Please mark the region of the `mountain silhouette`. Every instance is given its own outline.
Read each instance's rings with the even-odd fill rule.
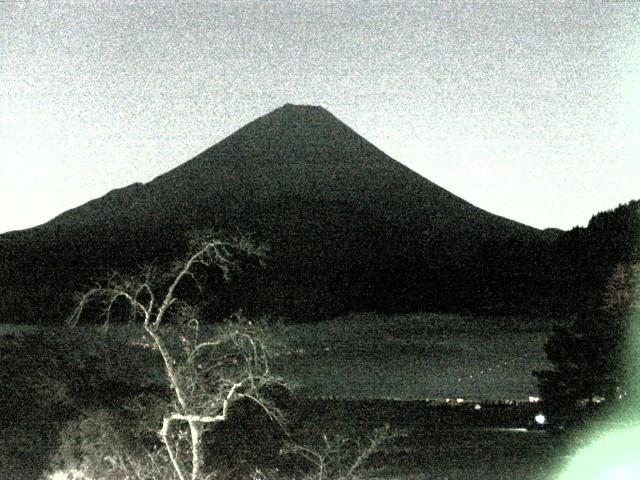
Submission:
[[[147,183],[138,183],[116,190],[62,214],[39,227],[0,235],[0,259],[4,267],[3,287],[11,300],[0,315],[47,322],[70,306],[70,293],[106,271],[129,269],[150,262],[163,263],[182,255],[189,231],[213,228],[225,232],[248,232],[269,245],[271,253],[265,272],[250,271],[231,298],[250,310],[281,313],[299,321],[351,311],[402,311],[458,307],[476,287],[478,253],[513,238],[525,241],[546,239],[550,233],[489,213],[452,194],[389,157],[322,107],[287,105],[253,121],[189,161]]]

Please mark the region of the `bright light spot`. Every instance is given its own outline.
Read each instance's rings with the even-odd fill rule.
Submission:
[[[615,468],[606,474],[605,480],[638,480],[638,471],[631,467],[621,466],[623,467]]]
[[[534,418],[535,422],[539,425],[544,425],[546,422],[546,418],[544,414],[538,413]]]
[[[631,480],[640,478],[640,459],[637,448],[640,438],[640,428],[610,432],[598,437],[590,444],[575,455],[568,466],[563,471],[557,480]]]

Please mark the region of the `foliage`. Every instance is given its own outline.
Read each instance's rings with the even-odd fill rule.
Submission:
[[[537,372],[541,394],[545,400],[553,404],[570,406],[579,401],[586,400],[590,401],[597,397],[612,399],[624,397],[627,392],[630,365],[627,356],[633,331],[632,324],[637,319],[635,314],[640,293],[640,285],[638,281],[640,270],[638,262],[617,265],[605,286],[600,304],[596,310],[590,313],[576,314],[568,324],[555,327],[545,347],[548,358],[554,365],[554,370]]]
[[[599,316],[605,307],[606,291],[617,268],[628,268],[640,259],[640,201],[632,201],[617,208],[594,215],[586,228],[577,227],[566,233],[555,242],[550,262],[550,283],[553,287],[551,299],[556,305],[554,310],[565,315],[576,315],[580,317]]]
[[[551,301],[562,300],[564,313],[571,319],[556,326],[545,347],[548,358],[555,365],[553,370],[534,372],[539,380],[539,388],[544,399],[557,405],[571,406],[580,401],[590,401],[596,397],[603,397],[609,400],[622,397],[627,393],[630,375],[628,354],[632,335],[635,330],[633,313],[637,306],[640,257],[640,201],[634,201],[594,216],[586,228],[576,228],[561,237],[555,246],[554,293]]]
[[[60,433],[60,444],[52,460],[48,478],[53,479],[64,475],[71,476],[75,475],[96,480],[118,479],[129,480],[174,479],[175,475],[158,439],[149,428],[149,423],[140,418],[140,411],[133,413],[126,408],[109,408],[85,410],[81,416],[67,423]],[[163,404],[157,399],[147,399],[144,406],[152,411],[157,410],[157,406]],[[161,418],[161,412],[156,412],[156,416]]]
[[[24,470],[33,471],[33,479],[45,467],[58,442],[58,432],[67,421],[76,417],[86,409],[105,408],[119,404],[127,399],[145,392],[164,393],[160,387],[149,380],[146,359],[148,352],[92,331],[48,328],[31,331],[21,334],[0,336],[0,381],[5,395],[0,395],[0,427],[3,433],[0,444],[0,455],[14,460],[0,464],[0,478],[30,478]],[[22,462],[26,464],[19,476],[12,474],[11,468]]]

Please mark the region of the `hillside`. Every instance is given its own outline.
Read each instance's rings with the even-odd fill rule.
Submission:
[[[321,107],[286,105],[255,120],[191,160],[145,184],[136,183],[71,210],[36,228],[0,235],[0,259],[3,265],[3,291],[8,292],[11,304],[1,313],[4,318],[47,322],[70,307],[69,293],[105,271],[129,269],[152,261],[160,264],[182,255],[189,230],[212,228],[229,232],[253,232],[256,239],[268,243],[272,252],[266,272],[249,272],[241,293],[230,296],[250,310],[283,313],[302,321],[301,315],[319,317],[352,311],[409,311],[457,307],[475,286],[478,253],[513,238],[523,242],[544,240],[549,234],[486,212],[427,180],[382,152]]]

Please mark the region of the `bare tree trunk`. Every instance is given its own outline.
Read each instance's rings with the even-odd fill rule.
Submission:
[[[163,427],[160,433],[160,435],[168,453],[172,464],[176,473],[180,480],[187,480],[184,474],[179,460],[177,457],[177,452],[174,451],[171,445],[170,438],[170,431],[172,422],[172,418],[165,418],[163,421]]]
[[[202,423],[198,421],[188,421],[191,435],[192,459],[192,467],[191,480],[199,480],[203,463],[202,452],[202,445],[201,441],[203,429]]]

